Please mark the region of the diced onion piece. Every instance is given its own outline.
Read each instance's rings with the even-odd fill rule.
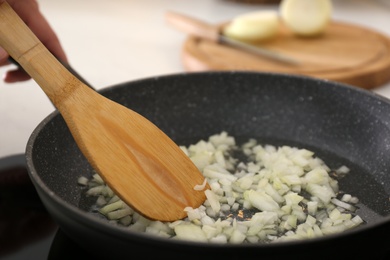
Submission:
[[[350,194],[344,194],[341,199],[343,201],[347,203],[351,201],[352,197]]]
[[[328,204],[333,196],[334,196],[334,194],[332,190],[326,186],[316,184],[312,183],[309,183],[307,186],[306,190],[311,194],[314,196],[319,198],[323,203]]]
[[[207,199],[210,204],[211,208],[215,211],[213,212],[219,212],[221,207],[219,201],[219,200],[216,194],[210,190],[206,190],[205,193]]]
[[[132,209],[128,208],[124,208],[126,209],[121,209],[113,211],[107,213],[107,218],[111,220],[115,219],[120,219],[126,216],[127,216],[132,213]]]
[[[78,178],[78,184],[85,186],[88,185],[89,179],[83,176],[82,176]]]
[[[336,173],[341,175],[345,175],[345,174],[349,173],[350,169],[346,166],[344,165],[342,166],[337,169],[336,168]]]
[[[325,169],[319,167],[312,170],[307,173],[306,174],[304,178],[307,183],[313,183],[323,185],[321,184],[326,184],[328,181],[329,176]]]
[[[96,173],[96,174],[93,175],[93,179],[96,183],[100,184],[104,184],[104,181],[101,177],[101,176]]]
[[[100,195],[96,201],[96,204],[101,207],[107,204],[107,199],[106,201],[105,197]]]
[[[207,179],[204,179],[203,183],[201,185],[197,184],[199,185],[195,185],[194,190],[200,191],[204,189],[205,188],[207,183]]]
[[[234,230],[230,237],[230,238],[229,242],[234,243],[241,243],[245,240],[246,236],[241,232],[238,230]]]
[[[187,240],[203,242],[207,242],[207,238],[206,235],[199,226],[190,223],[188,224],[184,224],[175,226],[174,229],[175,233],[178,238]]]
[[[122,201],[118,201],[113,203],[112,203],[105,206],[99,210],[101,213],[105,215],[110,212],[116,210],[123,208],[125,206],[126,206],[124,202]]]
[[[262,211],[276,211],[280,209],[279,204],[270,196],[264,192],[263,191],[247,190],[249,191],[245,191],[244,196],[251,204],[254,207]]]
[[[284,196],[286,203],[286,205],[291,205],[295,204],[296,205],[302,201],[303,199],[303,197],[294,192],[290,192]]]
[[[309,214],[312,215],[316,215],[318,207],[318,202],[314,201],[309,201],[307,204],[307,209]]]
[[[337,206],[341,207],[348,210],[352,212],[356,211],[356,207],[350,204],[335,198],[334,198],[330,201]]]

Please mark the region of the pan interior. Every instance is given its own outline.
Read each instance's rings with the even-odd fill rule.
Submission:
[[[340,189],[360,198],[360,208],[358,212],[368,223],[373,223],[390,215],[390,156],[388,156],[390,147],[390,102],[367,91],[330,82],[295,76],[244,72],[208,72],[204,73],[176,74],[130,82],[103,89],[101,93],[111,99],[126,106],[143,115],[155,124],[180,145],[188,145],[202,139],[206,139],[211,135],[225,131],[242,142],[255,137],[261,144],[288,145],[312,150],[332,168],[337,168],[346,164],[352,172],[340,180]],[[76,184],[79,176],[91,177],[92,169],[80,152],[60,115],[55,114],[37,127],[30,139],[27,154],[31,159],[35,173],[32,178],[39,178],[46,188],[65,201],[88,212],[95,200],[84,196],[85,190]]]

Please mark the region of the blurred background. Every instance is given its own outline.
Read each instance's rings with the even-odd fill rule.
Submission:
[[[253,0],[166,0],[162,1],[150,0],[137,1],[133,0],[82,0],[53,1],[49,0],[37,0],[43,12],[57,33],[67,54],[73,68],[97,89],[133,80],[167,74],[185,72],[180,56],[181,48],[187,36],[168,25],[164,18],[165,12],[171,10],[190,15],[211,23],[217,24],[228,21],[237,15],[256,10],[277,10],[279,1]],[[33,80],[21,83],[11,84],[0,83],[0,157],[12,154],[23,153],[29,136],[39,122],[55,109],[45,95]],[[332,18],[338,21],[344,21],[364,26],[390,36],[390,0],[333,0],[334,8]],[[390,84],[385,84],[373,90],[378,93],[390,97]],[[2,67],[0,71],[2,75],[6,68]]]

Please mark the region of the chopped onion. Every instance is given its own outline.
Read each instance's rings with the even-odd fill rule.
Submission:
[[[194,190],[198,190],[198,191],[202,190],[206,187],[207,181],[207,179],[204,179],[204,182],[200,185],[196,185],[194,188]]]
[[[340,200],[336,198],[332,198],[331,202],[337,206],[341,207],[350,211],[353,212],[356,210],[356,207],[350,204]]]
[[[87,186],[89,181],[89,179],[83,176],[82,176],[78,178],[78,184],[85,186]]]
[[[207,182],[210,187],[205,193],[207,200],[198,208],[185,207],[184,211],[188,214],[185,219],[167,223],[146,219],[120,200],[98,175],[94,174],[91,179],[79,178],[78,183],[87,188],[86,196],[97,196],[95,208],[109,221],[125,227],[131,230],[168,238],[214,243],[270,243],[288,240],[308,239],[336,233],[364,224],[364,220],[356,214],[358,198],[350,194],[340,194],[338,181],[330,176],[331,170],[322,159],[315,157],[313,151],[286,146],[276,147],[268,144],[260,146],[255,139],[250,139],[239,148],[234,139],[225,132],[210,136],[208,141],[201,140],[197,143],[181,148],[194,162],[205,177],[205,182],[194,187],[195,190],[203,190]],[[350,172],[349,168],[343,165],[332,172],[341,177]],[[233,156],[238,152],[244,156],[246,160],[239,160]]]

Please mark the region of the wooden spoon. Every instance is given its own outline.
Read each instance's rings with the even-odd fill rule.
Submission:
[[[144,216],[153,220],[172,221],[186,217],[185,207],[189,206],[195,208],[199,207],[205,200],[205,195],[203,191],[195,191],[194,186],[204,183],[204,177],[188,157],[173,141],[151,122],[135,112],[104,97],[83,83],[69,72],[44,46],[6,2],[0,5],[0,44],[26,71],[39,85],[62,115],[79,148],[92,166],[119,197],[130,206]]]

